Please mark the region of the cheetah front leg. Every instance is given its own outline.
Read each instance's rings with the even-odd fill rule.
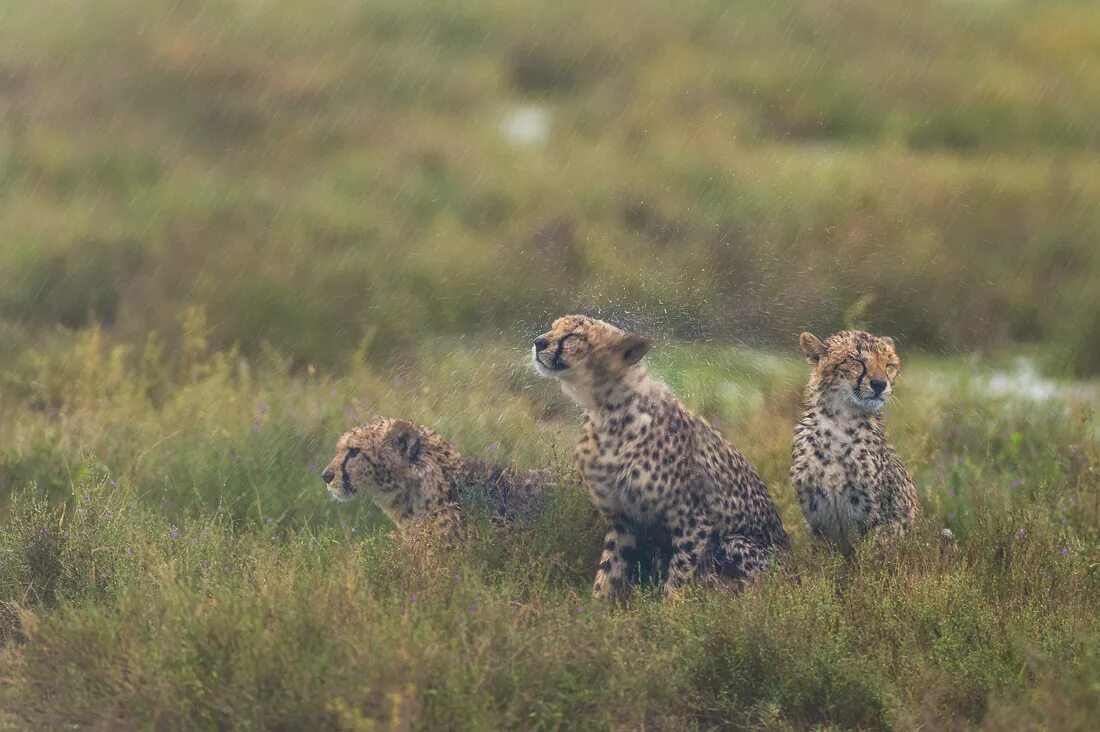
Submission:
[[[629,590],[627,581],[630,561],[636,548],[637,541],[635,533],[621,522],[615,522],[607,533],[596,576],[593,591],[597,597],[612,600],[624,598]]]

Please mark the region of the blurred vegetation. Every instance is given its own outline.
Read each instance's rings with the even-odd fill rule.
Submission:
[[[1084,373],[1100,372],[1100,158],[1100,8],[1089,2],[1050,1],[885,3],[862,0],[635,1],[534,3],[519,0],[301,3],[186,0],[110,0],[82,5],[45,0],[0,8],[0,346],[10,352],[55,332],[101,322],[115,339],[140,345],[150,330],[166,334],[186,306],[203,306],[213,329],[212,344],[256,355],[269,343],[301,364],[342,371],[356,352],[383,359],[431,333],[534,331],[565,307],[631,313],[637,325],[666,334],[789,346],[794,332],[837,328],[853,304],[865,301],[866,324],[911,346],[966,351],[1026,342],[1045,344],[1054,364]],[[501,131],[509,115],[534,106],[548,116],[545,144],[518,145]]]

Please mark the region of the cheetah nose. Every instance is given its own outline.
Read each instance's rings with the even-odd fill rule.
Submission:
[[[537,351],[541,351],[545,349],[549,346],[549,341],[545,338],[541,337],[534,340],[533,345]]]
[[[880,395],[885,390],[887,386],[887,382],[885,380],[877,379],[873,379],[869,382],[876,396]]]
[[[331,469],[326,469],[322,474],[323,481],[327,484],[332,482],[335,477],[335,472]]]

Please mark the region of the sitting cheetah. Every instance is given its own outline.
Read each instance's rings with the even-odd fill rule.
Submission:
[[[451,444],[433,430],[399,419],[377,419],[371,423],[354,428],[339,438],[335,457],[321,475],[331,495],[338,500],[346,501],[369,496],[404,533],[410,533],[424,524],[434,527],[451,540],[464,536],[464,521],[459,502],[459,488],[465,484],[483,486],[488,500],[499,518],[510,518],[530,512],[543,488],[552,479],[548,471],[526,471],[486,461],[464,459]]]
[[[557,379],[566,394],[585,408],[583,435],[575,450],[575,463],[591,499],[609,526],[594,585],[596,595],[613,599],[627,593],[627,575],[641,536],[670,546],[672,552],[665,584],[665,594],[675,594],[678,587],[700,570],[731,578],[738,588],[759,574],[777,551],[787,547],[788,539],[765,484],[745,458],[712,427],[688,410],[664,383],[652,377],[642,359],[652,345],[645,338],[625,332],[603,321],[577,314],[556,319],[550,330],[533,341],[534,366],[541,375]]]
[[[813,533],[838,546],[846,555],[852,552],[855,539],[874,529],[897,534],[915,519],[920,508],[912,480],[887,438],[881,411],[900,369],[893,339],[850,330],[832,335],[824,342],[809,333],[801,333],[800,344],[813,369],[804,396],[804,413],[794,432],[791,478],[803,512]]]

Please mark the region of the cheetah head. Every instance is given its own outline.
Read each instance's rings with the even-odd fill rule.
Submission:
[[[395,513],[399,515],[408,508],[423,505],[428,497],[421,494],[431,489],[430,478],[440,473],[439,452],[450,447],[432,431],[405,420],[391,419],[378,419],[370,423],[354,428],[339,438],[335,457],[321,474],[330,494],[337,500],[346,501],[370,497],[392,518]]]
[[[807,331],[800,335],[800,345],[812,367],[811,385],[865,412],[874,413],[882,410],[899,373],[900,363],[893,338],[873,335],[862,331],[847,330],[837,333],[822,341]]]
[[[652,345],[649,340],[639,335],[628,333],[604,321],[581,315],[568,315],[555,320],[550,330],[534,340],[532,352],[535,370],[541,375],[559,380],[567,394],[583,404],[591,401],[592,396],[602,385],[628,381],[632,375],[645,372],[641,361]]]

